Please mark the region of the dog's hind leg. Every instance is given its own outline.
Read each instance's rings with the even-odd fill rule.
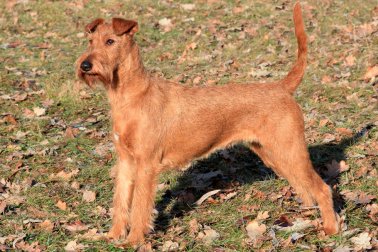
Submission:
[[[251,145],[251,149],[258,155],[259,155],[266,165],[272,168],[275,172],[288,180],[300,196],[305,205],[311,205],[314,199],[319,206],[322,215],[324,231],[328,234],[333,234],[338,232],[338,226],[335,213],[333,207],[332,194],[330,189],[315,171],[312,166],[306,146],[303,137],[293,137],[285,140],[286,136],[281,135],[281,137],[276,137],[269,141],[263,142],[259,145]]]
[[[289,174],[281,169],[279,168],[283,165],[274,157],[275,153],[269,151],[269,149],[258,144],[251,144],[250,146],[251,150],[259,156],[266,166],[272,169],[276,174],[285,178],[289,181],[290,185],[294,188],[296,192],[299,196],[304,206],[314,206],[314,200],[311,195],[303,184],[297,180],[295,175]]]

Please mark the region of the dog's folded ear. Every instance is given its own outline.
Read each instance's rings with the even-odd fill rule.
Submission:
[[[90,23],[85,26],[85,31],[88,33],[92,33],[96,30],[97,26],[103,23],[104,21],[104,19],[99,18],[97,19],[96,19]]]
[[[112,21],[112,26],[115,33],[115,34],[121,36],[119,35],[127,34],[131,36],[133,36],[138,30],[138,23],[135,21],[131,20],[127,20],[120,18],[113,18]]]

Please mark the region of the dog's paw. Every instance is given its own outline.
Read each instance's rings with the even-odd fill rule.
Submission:
[[[333,235],[338,233],[340,229],[341,228],[339,228],[341,224],[340,223],[341,221],[339,216],[337,214],[336,216],[336,221],[332,222],[326,222],[323,224],[323,228],[324,232],[328,235]]]
[[[338,233],[339,231],[338,227],[336,226],[324,226],[324,228],[323,228],[325,233],[328,235],[333,235]]]
[[[125,228],[118,225],[119,226],[113,226],[107,235],[107,238],[110,240],[123,240],[125,239],[127,234],[126,235],[126,230]]]
[[[130,233],[127,237],[127,243],[131,246],[136,247],[143,244],[144,242],[144,235],[143,233],[139,234],[131,232]]]

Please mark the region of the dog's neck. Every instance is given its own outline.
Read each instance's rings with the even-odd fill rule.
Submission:
[[[143,76],[145,69],[140,55],[139,48],[135,42],[131,40],[130,50],[128,54],[124,60],[119,64],[119,73],[121,77],[122,75],[121,85],[126,85],[136,77],[139,76]]]
[[[113,83],[110,85],[108,85],[107,91],[110,102],[112,109],[114,109],[118,106],[114,102],[122,100],[126,102],[126,103],[134,97],[141,94],[141,93],[145,92],[150,84],[150,77],[145,68],[143,64],[142,59],[140,55],[139,49],[135,42],[132,42],[130,48],[130,52],[124,60],[119,64],[117,69],[113,78]]]

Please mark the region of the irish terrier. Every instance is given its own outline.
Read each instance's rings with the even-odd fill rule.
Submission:
[[[96,19],[85,27],[89,40],[89,45],[86,51],[78,60],[77,75],[91,87],[97,82],[102,82],[110,100],[114,143],[119,158],[112,171],[115,177],[114,208],[112,226],[107,236],[113,239],[124,239],[129,228],[127,240],[130,244],[138,244],[144,242],[144,235],[152,229],[152,216],[158,176],[162,171],[188,165],[192,160],[197,159],[217,150],[242,142],[260,157],[266,165],[288,180],[306,205],[312,205],[314,200],[318,205],[323,219],[323,230],[328,234],[338,233],[338,226],[334,210],[331,191],[312,167],[304,137],[304,122],[301,109],[292,96],[303,77],[306,64],[307,45],[300,5],[296,3],[293,14],[298,48],[298,59],[284,80],[268,83],[230,84],[223,86],[189,87],[151,76],[143,66],[138,47],[133,38],[138,29],[137,21],[114,18],[108,24],[102,19]]]

